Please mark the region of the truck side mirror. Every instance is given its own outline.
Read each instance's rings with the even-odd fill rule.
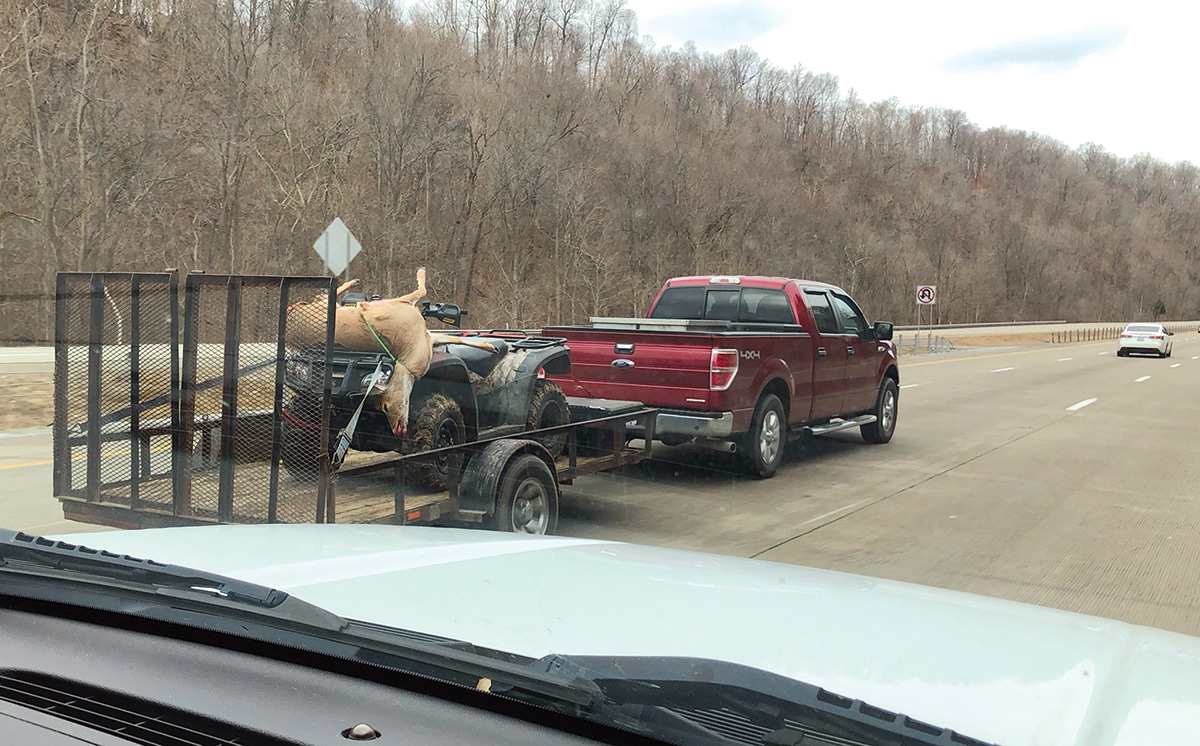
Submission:
[[[880,321],[873,324],[873,335],[876,340],[887,341],[893,339],[893,326],[892,322]]]

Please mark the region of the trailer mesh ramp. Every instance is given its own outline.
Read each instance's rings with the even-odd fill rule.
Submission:
[[[90,501],[117,500],[136,508],[145,506],[169,509],[173,500],[171,463],[174,391],[177,385],[179,354],[174,306],[176,294],[175,277],[168,274],[59,274],[56,302],[55,417],[54,437],[56,494],[75,496]]]
[[[156,520],[155,516],[198,522],[322,522],[330,483],[327,452],[328,381],[313,398],[312,430],[299,438],[285,428],[288,391],[284,381],[291,355],[317,341],[323,352],[332,342],[331,278],[257,277],[191,274],[182,284],[176,274],[59,273],[56,306],[55,490],[69,516],[132,525],[165,525],[179,521]],[[303,474],[280,467],[283,448],[309,449],[311,469]],[[324,378],[327,353],[323,353],[313,374]],[[306,312],[290,314],[288,309],[299,303],[308,303]]]

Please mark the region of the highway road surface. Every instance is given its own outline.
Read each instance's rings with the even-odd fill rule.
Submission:
[[[883,446],[866,445],[854,430],[796,446],[774,480],[757,481],[734,475],[731,457],[691,447],[659,448],[655,462],[580,480],[564,489],[560,533],[678,547],[835,569],[1009,598],[1200,635],[1200,395],[1200,334],[1178,334],[1172,358],[1117,358],[1113,341],[959,352],[902,359],[899,425],[893,442]],[[45,533],[98,528],[65,523],[50,493],[50,436],[43,430],[0,435],[0,525]]]

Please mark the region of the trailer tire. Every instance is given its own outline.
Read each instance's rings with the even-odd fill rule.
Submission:
[[[898,388],[896,383],[891,377],[885,377],[881,383],[875,406],[871,413],[876,414],[876,421],[860,427],[861,436],[869,443],[882,444],[890,441],[895,429],[898,412]]]
[[[528,452],[515,456],[501,477],[497,487],[496,508],[491,527],[502,532],[548,535],[556,531],[558,516],[558,486],[554,472],[541,458]]]
[[[550,381],[540,379],[535,382],[527,416],[526,426],[528,430],[532,430],[569,424],[570,416],[568,404],[564,393],[558,385]],[[540,436],[532,438],[544,446],[549,452],[552,459],[557,459],[563,452],[567,439],[567,433]]]
[[[782,402],[776,394],[766,393],[758,400],[753,417],[750,431],[738,439],[738,458],[746,472],[752,477],[763,479],[772,477],[783,461],[786,436],[786,415]]]
[[[461,408],[457,402],[445,394],[435,393],[421,400],[410,415],[410,429],[403,446],[403,454],[413,454],[465,442],[465,425]],[[451,470],[461,468],[463,455],[460,451],[431,458],[410,460],[406,465],[405,477],[415,486],[436,490],[447,489],[447,479]]]

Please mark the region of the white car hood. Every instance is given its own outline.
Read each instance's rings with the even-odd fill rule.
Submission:
[[[205,570],[281,589],[347,618],[465,640],[486,647],[537,657],[547,654],[692,656],[735,662],[807,682],[980,739],[1007,744],[1200,744],[1200,639],[1114,621],[933,588],[788,565],[616,543],[557,537],[521,537],[485,531],[360,525],[220,526],[98,533],[56,537],[73,543]]]

